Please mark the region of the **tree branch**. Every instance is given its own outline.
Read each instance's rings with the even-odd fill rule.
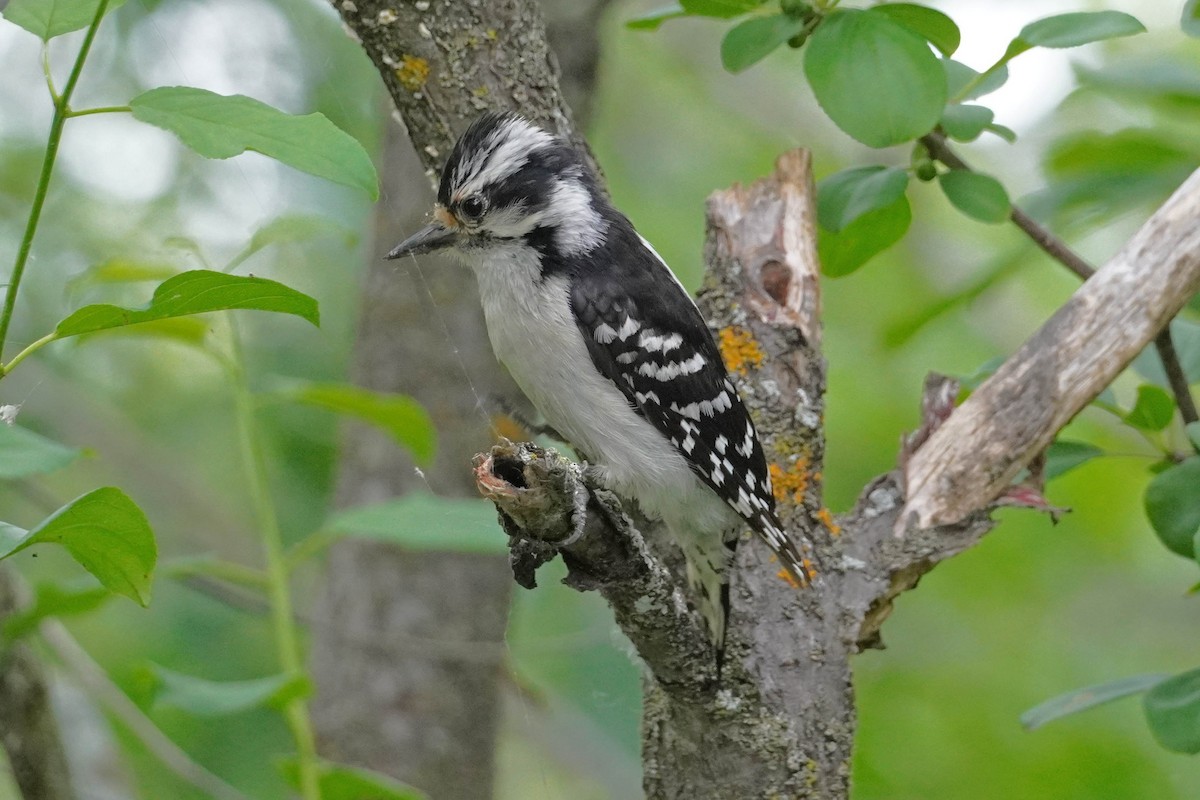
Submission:
[[[1085,281],[1095,274],[1095,269],[1063,241],[1038,223],[1015,204],[1011,210],[1011,221],[1047,254]],[[1186,377],[1175,350],[1168,324],[1153,341],[1168,378],[1168,382],[1185,425],[1200,420]],[[970,167],[951,150],[943,134],[931,133],[921,138],[921,143],[926,147],[933,158],[956,170],[972,171]]]
[[[1110,261],[1088,281],[938,429],[908,463],[906,473],[908,497],[905,512],[906,525],[911,515],[918,527],[956,523],[995,500],[1027,464],[1052,441],[1056,433],[1123,370],[1200,288],[1200,174],[1197,170]]]

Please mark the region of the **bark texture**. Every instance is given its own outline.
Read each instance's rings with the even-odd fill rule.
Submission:
[[[13,778],[23,797],[41,800],[69,800],[73,797],[67,761],[51,702],[51,687],[45,667],[28,645],[20,642],[8,643],[0,639],[0,743],[5,749]],[[6,569],[0,569],[0,623],[21,607],[17,583]]]
[[[352,428],[346,438],[337,501],[342,506],[379,501],[413,489],[476,497],[468,469],[471,454],[495,437],[487,407],[492,397],[518,394],[490,353],[474,279],[467,270],[442,260],[383,262],[380,256],[422,223],[434,204],[430,184],[459,133],[485,108],[515,108],[579,142],[557,87],[556,67],[537,6],[532,2],[440,3],[333,2],[379,69],[412,140],[396,125],[388,130],[383,182],[352,379],[372,389],[411,394],[433,413],[439,436],[439,456],[421,473],[390,441],[363,427]],[[491,798],[495,744],[511,578],[503,559],[455,554],[408,553],[377,543],[344,542],[333,549],[314,627],[313,670],[319,690],[313,706],[320,747],[325,755],[397,776],[441,798]],[[585,99],[595,72],[596,43],[594,29],[572,30],[567,21],[558,30],[572,32],[571,85],[576,96]],[[568,18],[594,18],[603,0],[557,4]]]

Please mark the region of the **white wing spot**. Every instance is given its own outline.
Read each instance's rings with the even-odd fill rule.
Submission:
[[[661,405],[661,401],[657,394],[653,391],[650,391],[645,393],[635,392],[635,397],[639,405],[645,405],[648,400],[652,401],[654,404]]]
[[[671,402],[670,410],[682,416],[690,418],[699,421],[700,415],[699,405],[694,402],[682,407],[678,406],[675,402]],[[687,425],[686,421],[684,424]]]
[[[662,349],[664,342],[663,337],[655,334],[648,330],[641,333],[638,339],[638,346],[649,352],[656,352]]]
[[[594,339],[601,344],[610,344],[617,336],[617,332],[609,325],[605,322],[596,327],[593,333]]]
[[[622,341],[624,341],[634,334],[638,332],[641,326],[639,322],[627,315],[625,321],[619,329],[615,332],[615,336]]]

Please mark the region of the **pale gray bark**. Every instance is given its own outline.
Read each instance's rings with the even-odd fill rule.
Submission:
[[[556,71],[536,4],[527,1],[488,3],[434,2],[422,12],[414,3],[333,2],[379,68],[413,142],[395,125],[388,131],[383,183],[352,380],[375,390],[410,393],[432,412],[440,435],[437,461],[418,476],[411,461],[384,437],[364,428],[352,429],[346,439],[337,500],[341,506],[377,501],[412,490],[432,490],[440,494],[476,496],[468,469],[471,454],[495,439],[487,406],[492,395],[515,396],[516,390],[491,355],[474,280],[466,270],[442,260],[381,262],[381,255],[419,226],[432,207],[431,182],[458,134],[485,108],[515,108],[566,135],[575,135],[571,118],[558,93]],[[450,554],[415,554],[374,543],[345,542],[332,549],[326,583],[314,615],[313,669],[318,688],[313,708],[321,752],[334,759],[365,765],[406,780],[438,797],[466,800],[491,797],[504,633],[511,590],[511,576],[503,558]],[[575,31],[572,86],[584,97],[590,88],[597,46],[593,29]],[[572,14],[594,15],[602,0],[565,6]]]

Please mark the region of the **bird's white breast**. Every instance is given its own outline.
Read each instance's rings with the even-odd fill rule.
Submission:
[[[695,478],[685,460],[664,436],[633,410],[625,396],[609,380],[597,372],[570,309],[568,279],[557,275],[542,280],[537,256],[530,248],[515,245],[463,254],[477,274],[489,335],[496,355],[548,422],[605,471],[609,485],[619,493],[637,499],[649,513],[674,517],[674,506],[700,493],[724,504]]]

